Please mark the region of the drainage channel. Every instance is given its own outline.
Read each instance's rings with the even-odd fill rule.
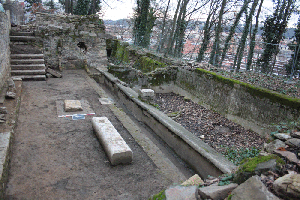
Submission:
[[[226,173],[230,173],[237,167],[222,155],[181,126],[163,113],[152,106],[139,100],[137,93],[120,80],[109,73],[100,69],[96,69],[99,71],[91,76],[101,85],[105,87],[108,93],[112,94],[122,108],[124,110],[131,115],[132,119],[139,123],[144,130],[140,132],[146,132],[147,139],[153,139],[153,145],[158,146],[162,149],[165,146],[169,146],[176,155],[191,167],[198,174],[205,179],[210,175],[213,176],[218,176]],[[163,151],[168,152],[170,150],[164,150]],[[122,118],[118,119],[122,122]],[[137,142],[140,138],[136,138]],[[151,156],[151,152],[147,154]],[[175,154],[174,153],[170,153],[170,155]],[[182,167],[186,169],[186,166]]]
[[[95,90],[101,98],[107,98],[113,101],[113,103],[108,105],[114,114],[132,136],[135,140],[143,149],[156,165],[160,170],[163,175],[174,183],[181,183],[183,182],[195,174],[197,173],[173,151],[168,145],[147,126],[143,122],[139,121],[133,116],[131,112],[120,100],[112,91],[103,84],[99,84],[95,81],[89,77],[86,78],[90,84]]]

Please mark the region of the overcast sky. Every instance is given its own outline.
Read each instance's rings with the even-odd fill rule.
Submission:
[[[102,0],[102,5],[103,19],[110,19],[114,20],[132,17],[133,12],[133,8],[136,6],[135,2],[137,1],[135,0]],[[263,5],[264,9],[264,14],[261,15],[264,16],[262,15],[268,16],[266,15],[272,14],[272,9],[273,5],[272,0],[265,0]],[[297,21],[297,16],[294,15],[291,20],[289,26],[293,26]],[[175,5],[176,1],[177,0],[173,0]]]

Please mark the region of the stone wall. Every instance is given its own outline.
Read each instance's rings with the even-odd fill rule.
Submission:
[[[231,79],[223,77],[212,72],[202,69],[208,67],[201,64],[201,68],[194,69],[190,67],[185,68],[182,63],[169,60],[163,57],[157,58],[157,55],[143,52],[140,50],[135,50],[131,47],[124,48],[124,45],[113,42],[112,49],[112,57],[111,61],[116,61],[114,66],[109,64],[108,71],[113,74],[133,88],[138,88],[145,87],[154,89],[157,92],[174,92],[192,99],[201,105],[218,113],[248,129],[251,129],[261,135],[270,133],[270,126],[282,122],[288,123],[295,121],[300,122],[300,99],[295,99],[279,93]],[[140,57],[146,57],[151,59],[168,64],[162,68],[157,68],[151,72],[146,72],[135,66]],[[187,65],[193,66],[193,63],[187,63]],[[154,61],[148,63],[156,63]]]
[[[44,53],[46,66],[55,69],[74,68],[83,67],[87,65],[94,67],[100,64],[106,56],[105,39],[107,36],[105,33],[105,27],[102,20],[96,15],[83,16],[67,15],[58,15],[41,13],[37,13],[36,18],[37,30],[36,35],[42,37],[44,48]]]
[[[251,129],[262,135],[269,132],[270,125],[282,122],[300,121],[300,99],[296,99],[262,88],[258,87],[235,80],[216,75],[215,73],[201,69],[197,69],[191,71],[179,68],[175,85],[196,97],[199,104],[204,105],[208,108],[221,114],[227,118],[240,124],[246,128]]]
[[[3,86],[10,74],[10,52],[9,41],[10,43],[9,34],[9,27],[10,21],[9,23],[9,18],[6,13],[0,12],[0,48],[1,46],[0,55],[0,92]]]

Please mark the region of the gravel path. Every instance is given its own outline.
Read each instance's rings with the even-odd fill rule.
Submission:
[[[157,93],[154,103],[159,105],[160,110],[168,115],[185,128],[194,134],[219,152],[224,153],[227,147],[231,147],[239,149],[244,148],[252,148],[250,147],[262,148],[263,144],[267,139],[262,138],[256,133],[250,130],[247,130],[241,126],[227,119],[219,114],[205,108],[189,100],[184,99],[184,97],[173,93],[169,93],[165,94],[161,93]]]

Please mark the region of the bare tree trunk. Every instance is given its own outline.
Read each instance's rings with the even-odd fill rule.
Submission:
[[[175,29],[177,18],[178,12],[180,7],[181,1],[182,0],[178,0],[177,8],[176,9],[173,19],[171,31],[169,37],[169,39],[167,47],[167,53],[171,52],[172,48],[172,41]]]
[[[218,62],[218,58],[220,50],[219,51],[220,34],[222,30],[222,21],[224,12],[227,2],[227,0],[222,0],[222,3],[221,8],[219,14],[218,20],[218,24],[216,28],[215,35],[215,40],[213,46],[213,48],[210,55],[210,59],[209,63],[214,65]]]
[[[249,27],[252,20],[251,20],[257,6],[258,2],[258,0],[254,0],[254,1],[251,8],[250,13],[246,18],[246,23],[244,28],[242,37],[239,45],[241,46],[238,58],[237,67],[237,71],[239,71],[241,63],[242,60],[245,47],[245,45],[249,31]]]
[[[258,31],[259,21],[259,17],[264,0],[261,0],[256,16],[256,22],[255,27],[253,31],[253,33],[251,37],[250,44],[250,48],[247,60],[247,63],[246,70],[250,70],[250,66],[252,65],[252,60],[254,52],[255,44],[255,38]]]
[[[243,5],[241,9],[237,15],[235,19],[234,23],[231,27],[229,33],[229,34],[226,39],[225,42],[225,46],[223,50],[221,60],[219,64],[219,67],[223,66],[222,65],[223,60],[224,61],[226,54],[230,46],[229,43],[233,36],[235,32],[236,28],[238,25],[242,15],[248,7],[250,2],[250,0],[245,0]]]
[[[161,50],[161,48],[164,48],[165,38],[165,31],[166,21],[167,13],[169,8],[170,0],[169,0],[165,11],[162,25],[162,30],[160,38],[160,40],[157,50],[159,53]]]

